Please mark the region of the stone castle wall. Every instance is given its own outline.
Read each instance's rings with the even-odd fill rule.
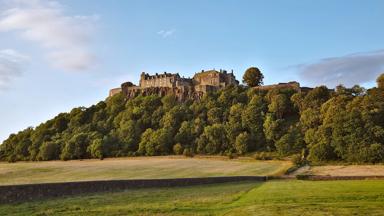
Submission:
[[[175,87],[176,80],[177,76],[173,74],[169,74],[165,73],[163,74],[150,76],[150,75],[143,73],[141,76],[140,83],[141,84],[139,84],[141,88],[162,87],[166,87],[170,88]]]
[[[121,92],[122,90],[122,88],[113,88],[115,89],[111,89],[109,92],[109,97],[110,97]]]

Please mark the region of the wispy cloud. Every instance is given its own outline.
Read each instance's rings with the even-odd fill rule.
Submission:
[[[357,84],[361,84],[375,80],[378,75],[384,71],[384,50],[379,50],[375,51],[356,53],[339,57],[325,58],[315,63],[298,65],[296,66],[299,70],[299,76],[312,84],[316,85],[325,84],[330,87],[333,87],[339,84],[343,84],[347,86],[351,86]]]
[[[175,32],[177,30],[173,29],[168,29],[170,30],[161,30],[157,32],[157,34],[164,38],[166,38],[172,36]]]
[[[24,64],[28,61],[29,57],[21,54],[14,50],[10,49],[3,49],[5,50],[0,50],[0,90],[4,89],[8,87],[11,80],[20,75],[21,75]]]
[[[95,64],[95,57],[90,48],[90,43],[95,21],[99,18],[95,15],[91,16],[73,16],[65,14],[65,7],[56,1],[26,0],[12,0],[9,8],[2,12],[0,18],[0,32],[16,31],[25,39],[37,43],[47,51],[46,55],[53,65],[59,68],[67,70],[86,70]]]

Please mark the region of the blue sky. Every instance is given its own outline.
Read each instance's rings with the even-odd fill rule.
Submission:
[[[35,126],[61,112],[65,112],[77,106],[88,106],[106,98],[109,89],[129,80],[137,83],[141,72],[178,72],[183,75],[190,76],[203,69],[233,69],[239,81],[245,69],[251,66],[258,66],[264,74],[266,84],[296,80],[306,87],[324,84],[333,87],[340,82],[346,85],[360,84],[366,87],[374,86],[374,78],[384,70],[384,1],[340,0],[321,0],[316,1],[300,0],[268,0],[262,1],[252,0],[158,0],[111,0],[107,1],[87,0],[48,1],[38,0],[0,0],[0,142],[10,134],[30,126]]]

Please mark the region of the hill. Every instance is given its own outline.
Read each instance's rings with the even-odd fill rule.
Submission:
[[[216,91],[207,92],[201,99],[179,101],[175,95],[169,94],[164,96],[140,94],[130,99],[119,93],[88,108],[80,107],[59,115],[35,128],[28,128],[16,134],[12,134],[0,147],[0,159],[4,161],[35,160],[51,160],[60,159],[64,160],[129,156],[146,156],[180,154],[191,156],[195,154],[208,155],[227,155],[231,157],[256,152],[256,157],[267,158],[273,153],[282,157],[291,156],[298,165],[310,161],[314,163],[325,161],[344,161],[354,163],[373,163],[384,162],[384,90],[383,79],[378,79],[378,87],[367,90],[358,86],[351,88],[339,86],[333,91],[321,86],[308,91],[298,91],[292,88],[277,88],[263,89],[234,85],[230,85]]]

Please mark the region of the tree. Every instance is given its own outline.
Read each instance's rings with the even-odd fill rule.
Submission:
[[[99,138],[100,139],[97,139],[93,140],[92,144],[88,147],[91,155],[94,159],[95,158],[103,159],[105,155],[103,147],[103,140]]]
[[[59,157],[59,151],[60,149],[58,144],[54,142],[45,142],[40,146],[39,150],[40,148],[39,154],[39,158],[42,160],[51,160],[58,159]]]
[[[263,124],[264,132],[266,139],[269,143],[270,144],[272,144],[277,141],[285,134],[283,126],[284,120],[282,119],[276,119],[270,114],[268,114]]]
[[[305,143],[303,142],[303,138],[299,130],[298,129],[293,127],[275,143],[275,145],[277,152],[281,155],[287,155],[295,153],[299,153],[304,147],[305,149]]]
[[[272,100],[268,107],[269,111],[269,112],[274,113],[277,118],[278,119],[282,119],[289,106],[289,102],[287,96],[286,98],[285,94],[278,94],[272,98]]]
[[[329,89],[325,86],[319,86],[308,92],[308,94],[307,94],[302,102],[302,108],[303,110],[309,108],[318,108],[330,98],[330,93]]]
[[[209,124],[222,123],[222,118],[223,112],[221,108],[217,107],[210,109],[207,113],[207,119]]]
[[[254,95],[244,111],[242,113],[242,120],[243,128],[247,130],[249,133],[251,142],[250,140],[249,150],[261,149],[266,147],[265,144],[266,142],[264,133],[263,128],[264,119],[265,115],[265,110],[266,104],[260,96],[256,95],[255,96]]]
[[[161,103],[162,102],[164,108],[167,110],[171,109],[173,107],[177,104],[177,99],[175,95],[173,94],[169,94],[165,96],[161,99]]]
[[[248,86],[253,87],[258,86],[263,84],[264,75],[261,72],[257,67],[251,67],[246,70],[243,76],[243,83],[246,83]]]
[[[171,150],[172,138],[170,133],[167,129],[163,128],[162,129],[154,130],[150,128],[149,128],[141,135],[141,140],[139,144],[139,151],[140,153],[148,156],[161,155],[170,154]]]
[[[193,122],[187,121],[183,121],[175,137],[175,142],[179,143],[183,146],[185,147],[186,146],[190,147],[193,146],[194,141],[196,137],[193,131]]]
[[[177,155],[181,155],[183,152],[183,148],[181,144],[179,143],[178,143],[174,145],[173,148],[173,152]]]
[[[249,148],[250,142],[250,136],[247,132],[243,132],[236,137],[235,148],[238,153],[241,154],[247,153]]]
[[[226,132],[224,125],[220,124],[213,124],[215,125],[205,127],[204,130],[203,134],[199,137],[198,144],[198,151],[201,153],[215,154],[220,152],[224,152],[228,147],[227,145]]]
[[[141,134],[141,139],[139,144],[139,148],[138,150],[140,154],[145,155],[155,155],[155,150],[154,145],[152,142],[151,137],[152,137],[154,132],[153,129],[149,128],[148,129],[144,131],[145,132]]]
[[[303,92],[299,92],[294,94],[293,94],[290,99],[292,102],[295,108],[297,108],[300,113],[303,109],[303,103],[304,97],[305,97]]]
[[[86,133],[80,133],[75,135],[65,144],[65,145],[62,151],[61,158],[62,160],[79,159],[87,158],[87,153],[88,141],[89,143],[88,137]]]
[[[242,113],[244,109],[244,105],[239,103],[238,103],[231,106],[229,114],[227,124],[226,122],[225,127],[227,132],[227,136],[229,141],[232,146],[235,144],[236,138],[243,130],[242,124],[241,119],[242,121]]]
[[[378,77],[376,81],[377,83],[378,88],[383,89],[384,89],[384,73],[382,74]]]

